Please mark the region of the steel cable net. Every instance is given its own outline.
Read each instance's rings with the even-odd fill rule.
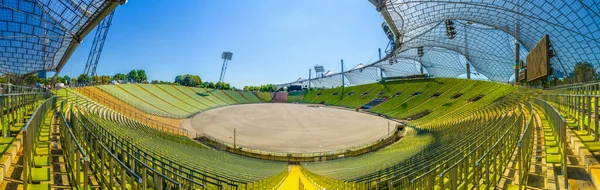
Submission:
[[[363,64],[359,64],[352,69],[348,72],[343,74],[346,78],[350,84],[357,85],[373,83],[373,81],[377,81],[380,80],[380,76],[379,71],[376,67],[367,67]]]
[[[550,60],[555,71],[566,73],[571,73],[576,63],[587,61],[598,67],[600,63],[600,3],[596,0],[581,1],[571,0],[538,1],[496,0],[469,0],[457,2],[448,0],[427,1],[415,0],[400,0],[376,1],[372,0],[373,4],[385,3],[385,9],[393,21],[401,37],[401,45],[397,52],[402,52],[419,46],[440,47],[454,51],[465,56],[479,72],[494,81],[508,81],[514,73],[514,38],[518,39],[522,48],[520,59],[525,59],[526,52],[536,45],[543,35],[548,34],[556,57]],[[457,37],[451,40],[446,37],[445,20],[453,20]],[[436,64],[448,64],[443,61]],[[518,24],[519,31],[514,30]],[[465,44],[465,34],[467,40]]]
[[[454,23],[456,34],[451,40],[446,34],[446,25],[442,22],[430,24],[413,31],[405,33],[402,48],[404,50],[394,57],[407,57],[417,60],[416,55],[416,49],[422,46],[424,54],[422,64],[429,73],[437,77],[455,77],[466,73],[466,58],[472,67],[471,72],[478,71],[493,81],[502,81],[506,82],[514,73],[514,38],[505,32],[479,24],[456,21]],[[520,54],[521,59],[525,59],[527,52],[523,47]]]
[[[403,76],[419,74],[421,63],[425,72],[438,77],[452,77],[466,73],[466,65],[467,59],[471,66],[471,73],[477,72],[492,81],[507,82],[514,78],[514,42],[516,37],[520,47],[520,59],[525,60],[527,54],[545,34],[549,35],[555,57],[549,60],[556,73],[560,76],[572,74],[577,62],[589,62],[599,69],[600,65],[600,2],[596,0],[561,0],[539,1],[513,0],[466,0],[462,1],[442,0],[431,1],[415,0],[369,0],[385,15],[390,17],[392,28],[397,29],[399,35],[396,42],[399,46],[388,60],[383,60],[367,65],[363,69],[373,67],[381,70],[387,77]],[[452,20],[455,33],[451,40],[447,34],[446,20]],[[423,47],[424,54],[421,60],[416,56],[418,47]],[[365,80],[357,83],[364,83],[369,76],[364,76]],[[370,82],[377,82],[375,78]],[[353,73],[352,69],[347,73]]]
[[[22,75],[44,70],[49,71],[56,70],[59,63],[82,30],[87,26],[92,18],[98,17],[98,11],[101,10],[110,3],[110,1],[102,0],[0,0],[0,72],[3,74],[11,74]]]

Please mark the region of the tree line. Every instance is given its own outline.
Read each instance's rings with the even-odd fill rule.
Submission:
[[[275,85],[273,84],[266,84],[268,85],[254,86],[244,86],[243,90],[246,91],[252,91],[269,92],[275,92],[277,90]]]
[[[202,81],[201,77],[197,75],[185,74],[184,75],[180,75],[176,76],[174,81],[173,84],[177,84],[178,85],[194,87],[207,88],[217,89],[230,90],[235,90],[229,83],[221,82],[212,82]],[[167,82],[163,81],[152,81],[154,82],[164,84],[168,84]]]

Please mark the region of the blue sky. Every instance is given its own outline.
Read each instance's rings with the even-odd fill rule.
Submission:
[[[239,88],[248,85],[289,82],[301,77],[308,78],[308,69],[317,64],[324,65],[326,70],[340,70],[340,59],[344,59],[346,68],[351,68],[360,63],[370,63],[377,59],[377,48],[385,48],[388,41],[380,27],[383,20],[372,4],[367,0],[312,0],[290,1],[266,0],[238,0],[234,1],[210,0],[138,1],[129,2],[117,8],[97,71],[99,75],[113,75],[118,72],[125,73],[132,69],[145,69],[149,79],[165,80],[172,81],[176,75],[188,73],[198,75],[205,81],[218,81],[222,62],[220,58],[222,51],[230,51],[234,53],[224,80]],[[83,72],[95,31],[93,30],[75,52],[63,69],[61,75],[75,76]]]

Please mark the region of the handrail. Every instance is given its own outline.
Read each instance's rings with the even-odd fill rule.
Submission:
[[[117,156],[112,153],[103,143],[99,142],[98,143],[108,154],[110,156],[129,173],[134,177],[136,178],[138,183],[140,183],[143,181],[141,177],[140,177],[132,170],[119,160]],[[94,134],[86,127],[85,129],[97,139],[99,138]],[[77,116],[73,117],[80,123],[83,124],[83,123]],[[72,114],[74,115],[74,113],[72,110]],[[104,164],[103,162],[102,164]]]
[[[219,179],[217,175],[217,177],[213,177],[200,173],[198,173],[206,177],[214,179],[223,183],[225,183],[231,186],[237,186],[237,184],[235,184],[228,182],[231,180],[227,180]],[[170,163],[176,163],[179,167],[183,167],[191,171],[195,171],[193,169],[189,168],[189,166],[182,165],[176,162],[174,162],[168,158],[160,158],[169,160]],[[245,185],[245,182],[237,181],[231,181],[238,183],[244,183]],[[179,171],[182,171],[178,168],[173,168],[176,169]],[[113,110],[107,109],[108,110],[112,112],[114,112]],[[101,128],[99,128],[97,129],[103,130],[105,130]],[[87,97],[86,100],[91,102],[91,100],[87,100]],[[206,181],[206,182],[211,183],[210,181]],[[81,95],[77,95],[78,97]],[[132,148],[136,148],[138,147],[134,147]],[[163,161],[157,160],[161,162]],[[121,115],[120,112],[119,115]],[[140,121],[135,121],[138,122]],[[216,175],[218,174],[213,174]],[[117,113],[116,111],[115,113]],[[149,155],[151,155],[150,153]],[[164,161],[163,163],[165,163]]]
[[[171,182],[179,185],[180,189],[182,185],[178,182],[161,173],[157,171],[153,168],[149,166],[138,158],[134,156],[131,152],[127,151],[123,147],[113,140],[114,135],[111,134],[107,132],[109,136],[110,134],[113,138],[109,138],[109,139],[112,143],[123,151],[128,155],[132,157],[135,161],[137,161],[152,171],[157,173]],[[195,184],[200,185],[206,188],[206,184],[199,183],[181,175],[175,172],[171,172],[173,174],[184,179],[186,179]],[[87,118],[83,118],[85,119],[92,125],[93,125],[97,128],[99,128],[96,123],[92,122],[90,122]],[[160,165],[157,166],[163,168],[161,169],[166,169],[164,166]],[[220,184],[213,183],[213,186],[214,185],[221,186]],[[104,134],[100,134],[105,137],[108,135]],[[209,181],[205,181],[203,182],[212,183]]]

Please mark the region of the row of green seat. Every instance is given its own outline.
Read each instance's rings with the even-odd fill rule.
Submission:
[[[480,108],[499,98],[503,97],[515,91],[517,87],[499,83],[473,80],[459,79],[451,79],[440,78],[436,79],[425,79],[400,81],[370,84],[347,87],[343,88],[339,87],[331,89],[310,91],[305,94],[300,102],[305,103],[324,103],[337,106],[352,108],[357,108],[367,103],[376,98],[384,98],[388,100],[371,109],[370,111],[402,119],[413,119],[414,116],[421,117],[420,120],[424,121],[433,119],[456,110],[465,108],[472,109]]]
[[[185,166],[193,172],[199,174],[207,176],[212,176],[216,182],[235,182],[236,185],[246,186],[263,185],[265,180],[271,183],[277,183],[271,177],[282,177],[281,173],[285,170],[286,164],[247,158],[223,152],[219,152],[205,147],[193,141],[186,137],[172,135],[155,130],[136,121],[132,120],[102,106],[92,102],[88,99],[82,98],[78,102],[74,102],[89,111],[85,118],[101,127],[109,133],[117,138],[129,143],[150,155],[167,163],[175,164],[176,162],[180,166]]]
[[[416,177],[430,171],[428,169],[443,165],[447,166],[452,164],[447,162],[453,156],[462,154],[471,149],[465,149],[468,144],[485,144],[485,137],[491,134],[498,134],[505,131],[514,125],[499,125],[508,122],[509,117],[505,114],[514,107],[514,103],[499,104],[473,113],[467,112],[450,116],[427,122],[420,125],[406,128],[407,132],[401,140],[379,151],[363,156],[319,163],[306,163],[304,166],[309,174],[321,185],[328,184],[330,188],[373,188],[377,181],[388,180],[398,182],[405,180],[412,180]],[[516,138],[512,138],[515,145]],[[443,171],[437,170],[438,174]]]
[[[185,118],[202,111],[217,107],[236,104],[255,103],[261,102],[259,98],[252,92],[242,92],[223,90],[196,88],[173,85],[141,84],[123,84],[121,85],[104,85],[90,88],[98,88],[131,105],[147,113],[165,117],[178,118]]]

